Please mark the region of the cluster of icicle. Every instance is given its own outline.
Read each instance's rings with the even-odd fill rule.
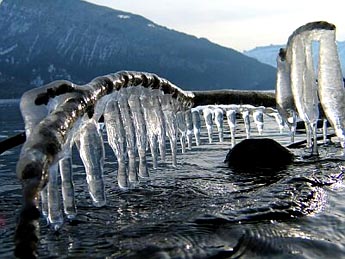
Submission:
[[[199,106],[191,109],[194,126],[194,132],[196,145],[200,144],[200,122],[199,116],[203,116],[207,131],[209,144],[213,142],[213,126],[215,123],[218,133],[218,138],[219,142],[224,142],[224,118],[226,118],[230,133],[231,143],[232,148],[236,143],[236,122],[238,115],[242,118],[244,125],[247,139],[251,137],[251,122],[250,115],[252,115],[252,119],[257,127],[257,132],[262,135],[264,127],[264,114],[274,118],[278,126],[280,132],[282,134],[285,124],[277,110],[270,107],[259,106],[255,106],[247,104],[229,104],[227,105],[213,105]],[[192,131],[187,131],[187,135]]]
[[[293,134],[295,132],[296,114],[305,122],[307,134],[307,143],[308,147],[312,147],[312,154],[317,155],[317,121],[320,117],[326,121],[326,118],[330,122],[342,146],[345,147],[345,92],[341,68],[335,38],[335,25],[325,22],[312,22],[300,27],[289,37],[286,49],[281,49],[277,59],[277,77],[276,96],[277,108],[283,119],[289,126]],[[315,72],[313,56],[313,42],[319,43],[319,52],[318,59],[317,70]],[[318,111],[321,103],[322,112]]]
[[[103,206],[106,202],[103,179],[104,144],[98,122],[103,114],[107,131],[109,143],[117,157],[118,163],[118,183],[123,188],[128,188],[128,182],[136,182],[139,177],[148,177],[146,165],[146,146],[148,137],[155,168],[157,155],[156,146],[158,141],[162,159],[165,155],[165,140],[166,134],[170,140],[173,157],[173,164],[176,164],[176,120],[174,114],[182,113],[191,106],[192,93],[183,91],[166,80],[160,78],[153,74],[133,72],[121,72],[97,78],[83,86],[77,86],[68,81],[57,81],[42,87],[28,91],[22,96],[20,106],[24,120],[27,139],[22,148],[19,160],[17,164],[17,174],[23,183],[23,194],[24,200],[21,221],[18,227],[34,223],[27,219],[28,212],[37,208],[41,199],[42,211],[53,228],[57,229],[63,224],[63,217],[60,207],[58,179],[59,172],[61,177],[64,212],[68,218],[73,219],[76,215],[76,209],[74,193],[71,150],[74,143],[78,147],[79,153],[85,167],[87,181],[90,194],[95,206]],[[137,172],[135,155],[139,154],[139,167]],[[163,119],[167,123],[163,125]]]
[[[281,131],[284,126],[283,122],[277,111],[271,108],[257,107],[250,105],[213,105],[190,107],[168,93],[164,93],[161,89],[153,89],[137,85],[123,88],[103,96],[95,104],[90,114],[90,109],[76,120],[70,131],[59,140],[61,148],[51,163],[43,170],[49,170],[46,174],[47,180],[41,184],[40,196],[42,212],[51,226],[55,229],[59,229],[63,223],[63,214],[60,208],[58,177],[61,176],[61,185],[64,213],[68,219],[74,219],[77,213],[74,191],[72,164],[72,145],[76,145],[85,168],[87,182],[89,191],[93,204],[98,207],[105,205],[106,201],[103,178],[104,157],[105,155],[102,128],[98,122],[103,115],[108,142],[117,158],[117,178],[119,187],[125,189],[138,183],[139,179],[149,176],[147,160],[148,149],[151,156],[153,169],[157,168],[159,158],[162,162],[166,160],[166,144],[170,145],[171,159],[172,166],[177,166],[176,158],[179,138],[181,152],[191,149],[194,135],[196,145],[200,145],[201,118],[204,118],[208,134],[208,142],[212,144],[213,124],[217,125],[219,141],[223,142],[223,134],[224,130],[223,121],[226,116],[231,135],[231,145],[235,146],[235,131],[237,114],[241,115],[245,124],[246,134],[249,139],[251,129],[249,116],[253,115],[253,120],[257,126],[259,134],[262,134],[264,124],[263,117],[264,113],[275,118]],[[49,123],[49,130],[56,131],[71,120],[58,110],[75,94],[73,89],[77,87],[68,82],[58,81],[26,92],[21,99],[21,110],[25,123],[26,135],[28,139],[22,150],[20,160],[17,167],[18,173],[23,179],[23,169],[27,164],[28,160],[37,161],[45,154],[36,142],[41,138],[50,138],[51,132],[44,132],[41,126],[45,121],[56,120],[61,124]],[[71,89],[62,94],[54,94],[46,100],[46,105],[37,105],[37,96],[44,95],[57,85],[63,83],[69,85]],[[81,106],[84,100],[78,99]],[[36,134],[39,130],[42,134]]]

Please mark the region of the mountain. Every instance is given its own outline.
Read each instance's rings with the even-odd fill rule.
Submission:
[[[245,51],[243,53],[248,56],[254,58],[263,63],[276,67],[276,58],[280,48],[284,48],[286,46],[284,45],[267,45],[269,46],[265,46],[257,47],[251,50]],[[337,43],[339,56],[342,69],[344,78],[345,76],[345,41],[338,41]],[[316,67],[318,60],[318,44],[315,42],[313,46],[313,50],[315,50],[313,55]]]
[[[3,0],[0,4],[0,94],[1,98],[9,98],[18,97],[27,89],[41,85],[57,79],[67,79],[79,84],[88,82],[95,77],[122,70],[132,70],[152,72],[171,81],[184,89],[274,89],[276,69],[271,67],[232,49],[223,47],[204,39],[178,32],[159,25],[143,17],[137,15],[99,6],[79,0]]]
[[[276,67],[276,59],[280,48],[284,48],[286,46],[284,45],[267,45],[269,46],[264,46],[256,47],[253,49],[247,51],[243,51],[243,54],[256,59],[261,62],[265,64],[267,64],[271,66]]]

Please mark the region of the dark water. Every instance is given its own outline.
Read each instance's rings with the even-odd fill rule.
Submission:
[[[59,233],[53,233],[41,219],[39,258],[233,258],[345,258],[345,191],[341,163],[327,159],[340,150],[334,144],[321,148],[321,161],[310,163],[306,161],[281,171],[272,176],[263,175],[259,172],[238,174],[224,167],[223,161],[230,145],[229,141],[225,143],[205,144],[179,156],[178,168],[172,168],[169,163],[162,164],[158,170],[152,170],[150,179],[142,182],[128,191],[122,191],[117,187],[115,158],[108,146],[105,171],[107,206],[103,208],[93,208],[86,189],[85,173],[77,154],[75,154],[74,174],[79,217],[77,222],[73,224],[66,223]],[[13,242],[16,220],[21,204],[21,186],[15,175],[15,165],[20,149],[16,148],[0,155],[0,258],[13,258]],[[15,134],[24,129],[16,103],[0,103],[0,140]],[[275,131],[273,123],[267,123],[265,137],[272,137],[284,144],[288,143],[287,133],[281,136]],[[304,150],[292,150],[298,155],[303,154]],[[243,132],[239,128],[238,135],[243,136]],[[203,136],[206,143],[205,131]],[[253,135],[257,134],[254,128]]]

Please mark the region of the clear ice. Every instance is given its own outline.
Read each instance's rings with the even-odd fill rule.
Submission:
[[[234,147],[236,143],[236,138],[235,134],[236,130],[236,116],[238,107],[236,106],[234,107],[232,107],[226,111],[226,115],[228,124],[229,126],[231,137],[231,146]]]
[[[198,108],[192,108],[191,111],[192,114],[193,130],[194,135],[196,144],[198,147],[201,143],[200,141],[200,137],[201,123],[200,112]]]
[[[94,206],[100,207],[105,205],[106,201],[104,185],[103,176],[104,160],[105,154],[103,140],[102,136],[100,132],[96,121],[92,118],[90,119],[85,119],[86,121],[82,124],[78,134],[79,146],[78,144],[79,153],[84,165],[86,174],[86,178],[89,190],[90,195]]]
[[[335,25],[323,21],[309,23],[300,27],[289,37],[286,50],[282,49],[279,54],[277,60],[277,81],[276,98],[278,111],[286,123],[295,127],[296,116],[291,116],[292,120],[288,120],[286,115],[290,110],[294,110],[291,100],[292,95],[299,118],[305,122],[307,134],[307,145],[312,148],[312,154],[317,156],[317,122],[320,118],[319,109],[319,102],[329,122],[330,122],[342,146],[345,147],[345,92],[340,63],[336,45],[335,34]],[[313,42],[319,42],[318,64],[315,71],[313,56]],[[324,143],[325,141],[326,128],[324,125]],[[284,102],[284,98],[289,101]]]
[[[125,152],[126,150],[126,146],[125,131],[118,104],[116,97],[114,99],[110,99],[105,108],[104,115],[104,122],[105,122],[108,139],[108,142],[116,156],[118,164],[117,177],[119,187],[125,189],[129,187],[127,172],[126,167],[126,156]]]
[[[256,124],[258,131],[259,135],[262,135],[264,126],[264,115],[263,117],[265,107],[257,107],[257,108],[253,110],[253,119],[255,124]]]
[[[201,113],[204,117],[208,138],[208,142],[212,144],[213,124],[217,126],[219,142],[224,142],[223,120],[225,115],[230,129],[232,147],[235,143],[236,113],[243,113],[247,129],[248,127],[250,110],[255,108],[253,106],[237,105],[217,105],[203,106],[187,109],[170,94],[164,94],[159,90],[151,90],[139,86],[128,88],[115,92],[100,99],[95,106],[91,115],[87,113],[76,120],[74,125],[63,144],[62,149],[56,159],[49,168],[49,178],[47,186],[41,190],[41,202],[42,212],[52,227],[56,230],[60,228],[63,223],[63,216],[61,212],[58,183],[58,175],[61,175],[61,189],[63,200],[64,213],[68,219],[74,219],[77,214],[77,209],[74,192],[72,164],[72,145],[76,145],[85,168],[86,180],[93,205],[98,207],[106,205],[105,189],[103,177],[104,169],[104,143],[102,133],[104,127],[109,143],[117,160],[117,176],[118,186],[122,189],[127,189],[144,177],[149,177],[147,158],[147,149],[149,145],[152,162],[152,168],[157,168],[159,159],[165,162],[167,138],[170,145],[171,163],[173,167],[177,167],[177,151],[180,146],[182,154],[194,145],[201,145]],[[50,99],[47,105],[34,105],[33,101],[37,95],[46,91],[51,85],[47,87],[39,88],[32,91],[23,96],[21,105],[28,137],[32,133],[39,122],[47,117],[62,104],[68,102],[74,95],[69,93]],[[98,122],[102,115],[104,119],[103,127]],[[259,111],[263,112],[261,106]]]
[[[138,176],[144,178],[149,176],[147,165],[146,155],[147,139],[147,134],[145,121],[143,113],[141,106],[140,95],[134,94],[129,96],[128,101],[132,116],[134,126],[135,130],[136,142],[136,146],[139,158],[139,163]]]
[[[211,108],[207,107],[206,107],[201,111],[203,112],[203,116],[205,121],[206,129],[207,127],[208,139],[209,143],[212,143],[213,139],[212,137],[213,133],[213,110]]]
[[[141,178],[149,177],[149,167],[158,168],[158,163],[166,161],[166,154],[170,152],[172,166],[177,167],[177,152],[180,147],[182,154],[196,145],[201,145],[202,115],[207,132],[208,143],[213,143],[213,123],[217,128],[219,141],[224,143],[228,134],[232,147],[236,144],[236,122],[238,115],[242,116],[247,138],[251,137],[250,115],[252,115],[259,134],[263,134],[264,122],[264,114],[275,118],[281,134],[286,124],[290,129],[292,141],[296,128],[297,114],[306,123],[308,144],[313,146],[312,153],[317,154],[316,138],[316,123],[319,118],[318,106],[320,102],[327,118],[335,130],[342,146],[345,147],[345,93],[335,39],[335,28],[323,22],[309,24],[296,30],[289,40],[286,49],[282,49],[277,58],[277,74],[276,97],[277,109],[246,104],[230,104],[197,106],[192,108],[193,93],[183,91],[166,80],[151,74],[132,72],[123,72],[98,78],[86,86],[76,86],[67,81],[57,81],[45,86],[28,91],[22,97],[20,106],[24,121],[27,140],[23,146],[17,166],[17,174],[21,179],[25,176],[23,172],[33,164],[42,169],[40,181],[35,178],[29,179],[24,192],[26,196],[25,202],[36,204],[40,198],[42,213],[55,230],[59,229],[63,223],[63,213],[60,207],[59,174],[61,178],[61,189],[63,200],[63,212],[69,220],[77,216],[77,209],[74,192],[72,164],[72,147],[75,143],[85,168],[86,180],[92,202],[95,206],[102,206],[106,204],[103,175],[104,171],[104,145],[102,128],[98,122],[103,115],[108,142],[116,157],[118,186],[122,189],[127,189],[139,182]],[[68,84],[69,90],[62,94],[57,94],[47,99],[45,105],[36,105],[34,101],[38,95],[52,92],[52,88],[62,83]],[[312,41],[320,42],[318,71],[314,71]],[[56,146],[56,150],[50,150],[51,154],[36,148],[39,144]],[[230,133],[224,134],[224,115],[226,117]],[[324,137],[327,131],[326,121],[324,121]],[[35,188],[40,191],[40,197],[36,197]],[[148,164],[150,154],[152,165]]]
[[[177,134],[178,136],[177,127],[176,110],[176,106],[171,95],[164,94],[166,95],[159,96],[161,104],[161,106],[166,124],[166,132],[169,140],[171,153],[171,158],[172,164],[175,168],[177,165]]]
[[[296,129],[296,122],[297,124],[296,115],[296,108],[294,103],[294,99],[291,87],[290,65],[286,60],[286,49],[281,48],[279,52],[277,59],[277,73],[276,92],[275,90],[276,98],[276,103],[277,109],[284,123],[289,126],[291,137],[291,142],[294,142],[294,138]]]
[[[320,39],[319,67],[318,76],[318,80],[320,101],[327,118],[334,129],[337,136],[338,137],[343,148],[345,147],[345,92],[341,68],[335,40],[335,29],[333,30],[326,30],[321,32]]]
[[[250,115],[250,111],[248,107],[241,107],[241,111],[242,119],[243,119],[246,133],[246,137],[248,140],[251,136],[251,132]]]
[[[223,134],[224,131],[223,126],[224,114],[223,109],[219,108],[221,107],[216,107],[213,111],[214,115],[214,119],[218,132],[219,142],[223,142],[224,141]]]

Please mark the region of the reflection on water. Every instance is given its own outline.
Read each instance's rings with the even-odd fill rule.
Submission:
[[[343,200],[345,193],[342,173],[339,162],[323,159],[318,162],[305,161],[291,166],[272,175],[265,175],[259,172],[243,173],[239,174],[231,171],[222,164],[231,142],[209,144],[194,148],[191,152],[179,156],[179,164],[176,170],[168,162],[155,171],[151,170],[151,177],[128,191],[122,191],[117,187],[115,159],[108,146],[105,172],[107,199],[108,203],[105,208],[94,208],[86,190],[85,172],[76,153],[74,163],[78,219],[71,223],[66,223],[58,234],[54,233],[41,220],[41,238],[39,250],[40,258],[80,258],[84,257],[101,258],[245,258],[259,257],[338,258],[345,255],[344,239],[345,235],[345,204]],[[11,258],[13,249],[13,237],[16,219],[21,203],[21,189],[14,170],[19,151],[19,147],[0,155],[0,258]],[[0,136],[10,136],[23,129],[19,112],[14,104],[0,104]],[[273,136],[282,143],[287,144],[289,136],[280,136],[268,126],[265,136]],[[335,146],[322,147],[322,157],[337,152]],[[304,150],[292,150],[298,155],[303,154]],[[204,143],[208,142],[205,133]],[[225,135],[227,142],[229,137]]]

